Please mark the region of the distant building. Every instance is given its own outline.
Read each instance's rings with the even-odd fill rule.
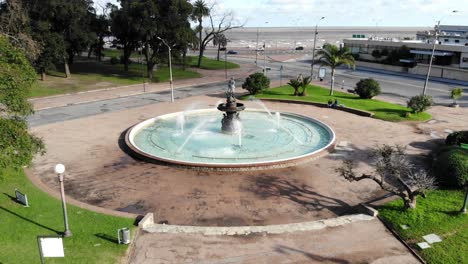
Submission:
[[[410,51],[405,53],[407,57],[401,57],[396,64],[402,66],[412,67],[418,64],[428,64],[431,56],[434,40],[434,31],[426,31],[424,32],[418,32],[415,40],[384,39],[372,38],[354,38],[344,39],[344,46],[349,48],[353,54],[357,54],[360,60],[367,61],[384,62],[389,63],[384,59],[393,51],[400,51],[406,47]],[[449,68],[468,69],[468,26],[450,26],[444,25],[440,27],[439,41],[436,45],[433,64]],[[385,54],[382,56],[373,56],[373,54]]]
[[[439,43],[447,45],[461,45],[468,46],[468,26],[460,26],[444,25],[439,26]],[[434,36],[435,31],[434,30],[428,31],[417,32],[416,39],[427,43],[432,43]]]

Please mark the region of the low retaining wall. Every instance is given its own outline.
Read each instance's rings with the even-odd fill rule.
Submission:
[[[359,68],[359,66],[364,67],[378,69],[388,71],[398,72],[402,72],[406,73],[409,71],[407,67],[397,66],[383,64],[379,63],[375,63],[360,61],[357,60],[355,63],[356,63],[357,68]]]
[[[293,103],[298,104],[311,105],[323,108],[329,108],[327,104],[323,103],[311,102],[296,100],[281,99],[261,98],[262,101],[280,102],[285,103]],[[340,107],[332,108],[330,109],[338,110],[366,117],[373,117],[374,113],[362,110],[351,108],[344,106],[345,107]]]
[[[441,66],[433,65],[431,68],[431,72],[430,76],[433,77],[458,80],[464,81],[468,81],[468,70],[454,68],[442,67]],[[409,73],[421,75],[427,75],[428,65],[426,64],[419,64],[413,68],[409,69]]]

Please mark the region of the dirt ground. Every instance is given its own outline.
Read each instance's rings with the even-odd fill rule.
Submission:
[[[177,101],[173,103],[162,103],[32,128],[33,132],[42,137],[47,145],[47,153],[34,161],[34,174],[45,184],[57,190],[58,186],[52,167],[57,163],[64,163],[67,168],[65,184],[67,194],[78,200],[105,208],[141,214],[154,211],[156,222],[166,221],[170,224],[224,226],[280,224],[316,220],[354,212],[356,204],[382,197],[382,193],[372,181],[350,183],[336,175],[334,169],[340,165],[343,159],[353,159],[358,161],[360,170],[369,170],[369,149],[378,144],[400,144],[406,146],[410,155],[424,159],[430,152],[447,134],[446,129],[459,130],[468,128],[467,110],[435,106],[431,111],[434,115],[434,121],[419,124],[413,123],[393,123],[362,117],[331,109],[324,109],[311,106],[277,103],[265,103],[270,109],[298,113],[315,118],[329,125],[337,135],[337,142],[346,141],[354,151],[341,151],[302,165],[282,169],[246,172],[218,172],[200,171],[146,163],[134,159],[125,153],[119,145],[125,130],[136,123],[155,116],[185,109],[196,104],[198,108],[212,108],[219,99],[215,96],[200,96]],[[253,103],[246,102],[247,107],[258,108]]]

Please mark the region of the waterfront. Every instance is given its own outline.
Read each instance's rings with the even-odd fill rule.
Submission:
[[[343,39],[350,38],[355,34],[365,35],[365,37],[392,38],[415,38],[417,31],[431,30],[429,27],[372,27],[318,27],[317,45],[319,47],[326,43],[330,43],[337,44],[342,43]],[[292,28],[280,27],[264,27],[258,29],[258,36],[259,46],[262,46],[265,40],[267,48],[282,49],[294,48],[300,46],[307,48],[313,46],[315,27],[296,27]],[[249,27],[230,30],[225,34],[230,41],[228,46],[234,48],[255,48],[257,40],[257,28]]]

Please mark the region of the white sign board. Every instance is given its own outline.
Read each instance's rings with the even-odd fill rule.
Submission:
[[[40,246],[43,258],[44,257],[64,257],[63,241],[61,237],[41,237],[39,238],[40,242]]]
[[[326,69],[324,68],[319,68],[319,78],[324,78],[326,74]]]

